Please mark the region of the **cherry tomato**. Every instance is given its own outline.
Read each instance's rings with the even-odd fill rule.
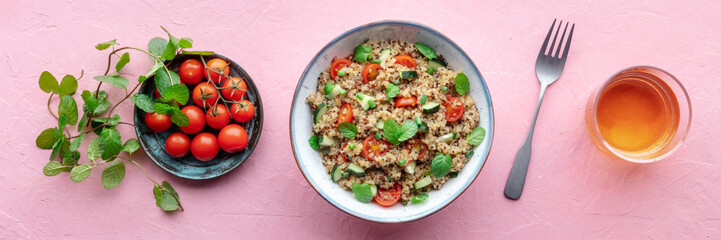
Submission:
[[[233,118],[235,120],[242,123],[248,122],[253,118],[255,111],[253,104],[250,101],[246,100],[241,100],[243,101],[239,103],[235,103],[231,105],[231,115]]]
[[[344,163],[345,162],[350,162],[347,158],[344,153],[341,153],[340,155]]]
[[[364,83],[368,83],[370,81],[375,80],[379,73],[380,68],[381,70],[381,65],[377,63],[370,63],[363,68],[361,75]]]
[[[239,101],[245,94],[247,90],[247,87],[245,83],[241,78],[237,77],[232,77],[224,82],[222,86],[223,89],[221,91],[223,96],[226,100],[233,101]]]
[[[380,156],[384,154],[388,150],[390,146],[388,142],[382,139],[380,140],[376,139],[375,137],[371,135],[366,138],[363,143],[363,153],[367,159],[372,160],[377,156]]]
[[[426,157],[428,150],[428,146],[419,139],[410,139],[406,144],[406,145],[405,149],[412,153],[417,153],[417,159],[423,159]],[[415,159],[410,160],[414,162]]]
[[[195,86],[192,95],[193,100],[196,104],[196,105],[204,108],[209,107],[216,104],[218,98],[218,94],[217,89],[212,85],[207,82],[203,82]]]
[[[187,115],[189,119],[189,124],[184,127],[180,127],[181,131],[187,134],[195,134],[199,132],[204,128],[205,124],[205,114],[203,110],[196,106],[191,105],[189,106],[185,106],[181,111]]]
[[[464,111],[464,106],[463,104],[458,98],[454,97],[448,96],[446,101],[444,101],[443,105],[446,109],[446,116],[445,118],[447,122],[452,122],[456,121],[460,119]]]
[[[219,150],[218,140],[215,135],[210,133],[204,132],[199,134],[194,137],[191,143],[190,150],[193,156],[197,159],[201,161],[209,161],[215,158]]]
[[[154,112],[152,113],[146,113],[145,116],[145,122],[146,124],[152,131],[157,132],[163,132],[169,129],[172,125],[172,124],[171,120],[169,116],[164,114],[158,114]]]
[[[414,96],[410,96],[412,97],[398,97],[395,99],[395,103],[394,106],[398,108],[398,107],[415,106],[417,103],[417,98]]]
[[[207,124],[212,128],[216,129],[220,129],[226,126],[230,121],[231,117],[226,106],[223,104],[217,104],[214,106],[209,108],[206,112],[205,119]]]
[[[190,150],[191,141],[188,136],[179,132],[177,132],[170,135],[166,140],[166,150],[171,156],[179,158],[185,156]]]
[[[393,205],[399,201],[402,191],[402,187],[397,183],[395,183],[394,186],[388,189],[378,188],[378,190],[377,194],[374,198],[375,201],[380,205],[385,207],[389,207]]]
[[[242,126],[235,124],[229,124],[221,129],[218,135],[218,139],[220,148],[229,153],[232,153],[240,151],[246,148],[248,144],[248,135],[246,131]]]
[[[344,59],[339,59],[335,61],[334,61],[331,66],[330,69],[330,74],[332,79],[335,80],[338,74],[338,71],[344,67],[348,66],[352,63],[350,60]]]
[[[226,79],[229,73],[229,68],[228,63],[224,60],[219,58],[215,58],[210,60],[211,61],[206,62],[207,71],[204,71],[206,79],[210,80],[217,84],[218,84]],[[221,74],[218,73],[223,73]]]
[[[195,59],[186,59],[181,65],[179,69],[179,73],[181,81],[189,84],[196,84],[200,82],[203,78],[203,66],[201,62]]]
[[[349,103],[345,102],[341,105],[338,115],[337,124],[339,124],[342,122],[352,122],[354,117],[353,116],[353,110],[352,106]]]
[[[396,64],[400,64],[408,67],[409,68],[414,69],[416,68],[416,64],[415,60],[411,57],[407,55],[399,55],[395,57],[394,57],[396,61]]]

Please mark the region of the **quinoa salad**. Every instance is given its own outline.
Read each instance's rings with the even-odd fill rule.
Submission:
[[[328,69],[319,75],[317,90],[305,98],[313,113],[313,135],[309,140],[309,146],[321,152],[322,162],[330,176],[329,180],[336,182],[342,189],[351,190],[357,200],[367,203],[373,201],[382,206],[388,207],[398,202],[404,204],[421,204],[428,196],[430,190],[439,190],[446,181],[457,176],[473,154],[473,147],[480,144],[485,138],[485,129],[479,127],[480,115],[472,97],[467,94],[470,88],[467,76],[449,66],[433,49],[422,43],[413,43],[396,40],[383,41],[367,41],[350,50],[348,55],[334,58]]]

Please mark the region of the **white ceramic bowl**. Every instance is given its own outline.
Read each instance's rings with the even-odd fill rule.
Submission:
[[[431,215],[451,203],[474,181],[487,159],[492,143],[494,131],[494,117],[490,94],[485,81],[472,61],[462,49],[442,34],[426,26],[416,23],[404,21],[380,21],[354,28],[335,38],[319,51],[306,68],[301,77],[295,91],[290,114],[290,138],[295,158],[302,173],[313,188],[332,205],[349,214],[369,221],[391,223],[412,221]],[[308,140],[312,135],[312,110],[305,102],[305,98],[316,89],[319,74],[330,67],[332,58],[345,56],[353,52],[354,48],[366,39],[375,40],[386,40],[399,39],[411,42],[421,42],[433,48],[454,70],[464,72],[470,80],[470,94],[473,98],[480,112],[481,120],[479,125],[486,129],[487,135],[482,144],[474,148],[475,153],[472,158],[459,173],[457,177],[445,183],[440,190],[429,192],[429,198],[421,204],[410,204],[406,206],[399,204],[386,208],[374,203],[362,203],[355,199],[351,191],[344,190],[331,180],[322,163],[320,153],[309,146]]]

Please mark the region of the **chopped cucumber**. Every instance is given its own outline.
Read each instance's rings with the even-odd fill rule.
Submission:
[[[330,147],[336,145],[336,142],[333,138],[325,136],[323,136],[319,138],[319,145],[321,146]]]
[[[326,96],[327,99],[331,99],[339,95],[343,95],[346,94],[346,90],[345,90],[338,85],[333,84],[329,82],[325,85],[324,89]]]
[[[438,138],[437,139],[438,142],[450,143],[452,140],[456,139],[456,133],[449,133],[444,135],[443,135]]]
[[[401,78],[404,79],[413,79],[418,78],[418,73],[415,71],[402,71],[401,74]]]
[[[446,65],[445,63],[437,59],[433,59],[435,60],[430,60],[428,63],[428,67],[431,68],[436,69],[436,70],[442,67],[445,67]]]
[[[422,122],[418,127],[418,132],[423,133],[425,133],[429,131],[428,125],[424,122]]]
[[[426,94],[422,94],[420,100],[420,104],[422,105],[426,104],[427,100],[427,98],[428,98]]]
[[[426,103],[426,104],[422,106],[422,113],[425,114],[432,114],[438,112],[440,108],[441,103],[429,102],[431,103]]]
[[[410,174],[414,174],[415,173],[414,169],[415,171],[416,162],[414,161],[409,163],[408,163],[405,168],[405,171]]]
[[[317,124],[320,120],[322,117],[322,116],[326,114],[328,110],[328,106],[324,103],[321,103],[317,109],[316,110],[313,116],[314,120],[314,124]]]
[[[379,119],[379,120],[375,125],[376,128],[379,129],[383,129],[384,125],[384,121],[381,119]]]
[[[375,104],[374,98],[371,97],[360,93],[359,92],[356,96],[356,97],[364,110],[366,110],[377,107],[376,106],[376,102]]]
[[[372,194],[374,197],[377,196],[377,186],[374,184],[368,184],[370,185]]]
[[[354,163],[350,163],[348,167],[347,168],[348,172],[359,177],[364,177],[366,173],[362,167]]]
[[[338,165],[336,164],[331,171],[331,177],[333,181],[333,182],[337,182],[338,180],[342,178],[342,173]]]
[[[384,49],[380,52],[379,59],[382,63],[383,62],[390,57],[391,51],[391,49]]]
[[[415,189],[420,189],[424,187],[429,186],[432,182],[432,180],[430,176],[427,176],[418,181],[413,184]]]

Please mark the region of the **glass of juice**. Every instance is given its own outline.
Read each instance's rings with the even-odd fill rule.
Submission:
[[[665,158],[672,154],[681,144],[685,139],[691,123],[691,103],[687,92],[679,80],[667,72],[657,68],[648,66],[636,66],[622,70],[611,77],[595,92],[591,96],[588,101],[585,114],[587,131],[600,149],[612,155],[631,162],[644,163],[657,161]]]

